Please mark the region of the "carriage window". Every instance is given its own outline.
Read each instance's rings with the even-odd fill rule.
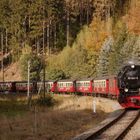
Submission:
[[[50,86],[51,85],[47,84],[47,87],[50,88]]]

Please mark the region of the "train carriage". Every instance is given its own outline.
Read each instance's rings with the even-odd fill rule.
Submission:
[[[56,90],[56,82],[58,81],[54,80],[47,80],[49,81],[45,81],[45,88],[46,92],[55,92]],[[42,81],[38,82],[37,83],[37,91],[39,92],[44,90],[44,82]]]
[[[73,93],[76,92],[75,83],[76,85],[75,80],[59,80],[57,83],[57,92],[68,92],[71,93],[69,92]]]
[[[46,81],[46,87],[48,92],[56,92],[57,88],[57,81],[55,80],[50,80]]]
[[[119,95],[119,91],[117,83],[117,77],[116,76],[113,76],[109,77],[109,95],[112,97],[118,97]]]
[[[37,91],[39,92],[44,90],[44,83],[43,81],[39,81],[38,83],[37,81]],[[48,91],[49,89],[47,85],[47,81],[45,81],[45,87],[46,89],[45,90]]]
[[[93,91],[93,79],[85,79],[81,80],[77,80],[76,83],[76,91],[82,93],[92,93]]]
[[[16,89],[15,84],[15,82],[9,82],[11,81],[7,82],[0,82],[0,92],[12,92],[16,90],[15,87]]]
[[[16,88],[16,92],[27,92],[28,88],[28,82],[26,81],[16,81],[15,84]],[[29,85],[29,90],[33,92],[36,92],[36,87],[37,89],[36,82],[33,82],[31,81]]]
[[[103,95],[107,96],[109,92],[109,78],[96,78],[98,79],[94,79],[94,90],[93,88],[94,93]]]

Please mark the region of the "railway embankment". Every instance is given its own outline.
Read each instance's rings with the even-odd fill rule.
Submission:
[[[136,134],[137,135],[133,136],[134,131],[133,133],[134,129],[135,130],[133,126],[137,126],[135,124],[137,123],[140,115],[140,110],[136,110],[132,109],[126,110],[122,109],[114,112],[105,120],[98,125],[98,127],[91,129],[90,130],[79,135],[72,139],[73,140],[102,140],[106,139],[113,140],[121,140],[125,138],[126,139],[130,139],[130,137],[131,137],[131,140],[133,140],[133,138],[137,138],[138,140],[139,136]],[[130,129],[133,127],[133,130]],[[129,137],[127,136],[131,136]]]
[[[139,134],[140,130],[140,116],[137,121],[134,126],[133,126],[129,132],[124,138],[124,140],[139,140],[140,138],[140,132]]]
[[[33,106],[31,110],[28,110],[24,109],[25,106],[22,107],[21,103],[19,102],[21,112],[19,112],[18,108],[18,104],[15,106],[12,103],[10,109],[8,109],[9,113],[3,113],[0,111],[0,123],[4,127],[0,127],[0,139],[11,139],[11,138],[16,140],[24,138],[25,139],[50,139],[61,140],[59,139],[67,140],[71,139],[77,135],[86,131],[94,127],[97,127],[100,123],[102,121],[107,118],[110,113],[120,108],[119,104],[116,101],[108,99],[101,98],[97,98],[81,96],[65,95],[53,95],[53,97],[56,102],[52,107],[37,106]],[[93,112],[93,98],[95,102],[96,100],[96,113]],[[10,115],[9,112],[10,113],[13,107],[15,107],[14,110],[16,111],[14,115]],[[3,107],[1,106],[0,110],[2,109],[3,111],[4,112],[4,104]],[[0,101],[0,105],[3,105],[1,103]]]

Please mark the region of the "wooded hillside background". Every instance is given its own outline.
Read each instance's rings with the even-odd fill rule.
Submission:
[[[34,61],[31,66],[32,68],[32,79],[41,79],[43,66],[46,65],[46,79],[82,78],[102,76],[116,74],[122,65],[131,60],[140,61],[140,17],[139,13],[140,7],[140,2],[136,0],[62,0],[0,0],[0,37],[1,43],[0,47],[1,57],[1,61],[5,57],[5,68],[13,63],[18,62],[18,66],[21,71],[22,79],[26,79],[27,75],[26,69],[28,60]]]

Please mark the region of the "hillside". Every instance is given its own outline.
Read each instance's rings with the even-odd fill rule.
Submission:
[[[124,18],[124,20],[125,20],[130,31],[136,33],[138,36],[140,33],[140,13],[139,15],[140,7],[140,1],[136,0],[138,1],[135,1],[134,5],[133,3],[132,6],[128,13]]]
[[[22,79],[21,74],[20,67],[18,63],[14,63],[12,64],[5,69],[4,70],[4,80],[7,81],[21,81]],[[0,78],[2,82],[3,77],[2,74],[3,76],[2,71],[0,71]]]
[[[140,40],[139,36],[140,32],[140,17],[139,13],[140,9],[140,0],[124,0],[126,1],[118,0],[83,0],[79,1],[73,0],[71,1],[67,0],[59,1],[50,0],[46,2],[42,0],[30,3],[19,0],[16,3],[9,0],[6,2],[2,0],[0,7],[1,14],[0,18],[1,36],[1,48],[3,48],[4,53],[12,52],[12,62],[9,66],[5,68],[5,80],[19,80],[26,79],[27,75],[26,69],[28,60],[38,60],[31,64],[31,74],[33,79],[36,77],[40,79],[41,77],[41,69],[44,64],[46,65],[46,78],[51,79],[80,78],[85,78],[99,76],[109,75],[117,73],[122,64],[130,60],[140,60],[140,50],[139,52],[140,44]],[[22,66],[17,64],[19,61],[22,56],[23,60]],[[2,71],[0,75],[2,81]]]

